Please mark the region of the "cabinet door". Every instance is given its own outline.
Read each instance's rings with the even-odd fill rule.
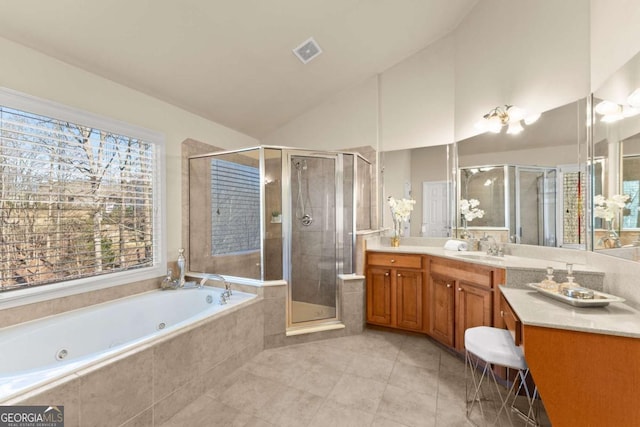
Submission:
[[[442,276],[431,275],[429,283],[430,317],[429,333],[434,338],[446,345],[452,347],[454,343],[454,293],[456,283],[454,279]]]
[[[369,268],[367,271],[366,289],[367,287],[367,322],[388,326],[392,325],[391,300],[391,270],[380,268]]]
[[[419,331],[423,331],[423,285],[422,272],[418,270],[395,270],[397,305],[397,327]]]
[[[492,326],[492,292],[490,289],[482,288],[459,282],[456,289],[456,337],[455,348],[459,351],[464,351],[464,333],[466,329],[478,326]]]

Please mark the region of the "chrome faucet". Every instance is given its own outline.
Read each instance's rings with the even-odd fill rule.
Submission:
[[[177,279],[173,279],[172,274],[172,270],[168,268],[167,274],[161,283],[161,289],[164,290],[173,290],[178,289],[179,285],[179,283]]]
[[[224,289],[225,289],[223,293],[224,298],[226,299],[230,298],[232,294],[232,289],[231,291],[230,285],[227,281],[222,275],[216,274],[208,274],[207,276],[203,278],[200,282],[199,287],[203,287],[206,283],[209,280],[213,280],[222,281],[224,285]]]
[[[488,234],[487,238],[488,246],[486,250],[487,255],[497,256],[501,257],[504,256],[504,252],[500,246],[497,242],[494,236]]]

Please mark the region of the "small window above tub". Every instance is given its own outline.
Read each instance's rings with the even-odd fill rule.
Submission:
[[[121,284],[127,272],[152,272],[157,277],[161,253],[160,239],[163,210],[160,203],[163,137],[157,133],[3,89],[0,93],[0,245],[0,291],[11,291],[37,287],[42,290],[72,282],[76,285],[91,283],[93,290],[99,281],[115,283],[113,279],[116,274]]]

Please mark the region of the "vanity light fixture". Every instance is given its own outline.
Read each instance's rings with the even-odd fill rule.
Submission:
[[[518,134],[524,130],[521,121],[528,125],[532,124],[540,117],[540,113],[527,115],[523,109],[513,105],[505,104],[504,107],[497,106],[482,117],[484,118],[475,124],[476,128],[483,131],[488,131],[494,133],[500,133],[503,127],[508,125],[507,134]]]
[[[633,97],[637,96],[638,100],[638,106],[640,106],[640,90],[636,89],[628,98],[628,99],[629,105],[621,105],[611,101],[604,100],[598,103],[594,108],[595,112],[600,115],[602,115],[601,122],[608,123],[612,123],[621,120],[625,118],[634,116],[640,113],[640,108],[636,108],[629,100],[634,101]]]

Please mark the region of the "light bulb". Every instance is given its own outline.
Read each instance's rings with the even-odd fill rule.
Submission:
[[[604,100],[606,101],[602,101],[595,106],[596,113],[603,115],[607,115],[616,114],[621,111],[621,106],[613,102]]]
[[[518,122],[514,122],[510,123],[508,128],[507,133],[513,135],[518,134],[523,131],[523,128],[519,120]]]
[[[488,131],[492,132],[493,133],[498,133],[500,132],[503,125],[499,117],[497,116],[492,116],[486,121],[488,122],[487,127]]]
[[[628,104],[633,107],[640,108],[640,88],[636,88],[628,97],[627,100]]]
[[[539,113],[532,113],[524,118],[524,122],[526,125],[530,125],[534,123],[540,118],[541,114]]]
[[[509,117],[509,122],[515,121],[519,121],[524,118],[525,114],[524,110],[516,106],[509,106],[506,111]]]
[[[474,124],[474,127],[478,130],[482,132],[486,132],[488,129],[488,120],[483,118]]]

